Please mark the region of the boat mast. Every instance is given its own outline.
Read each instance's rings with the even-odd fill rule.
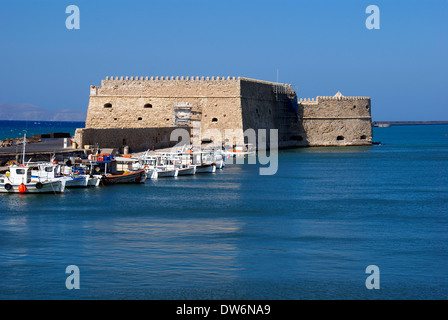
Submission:
[[[23,149],[23,152],[22,165],[25,165],[25,156],[26,140],[26,133],[24,133]]]

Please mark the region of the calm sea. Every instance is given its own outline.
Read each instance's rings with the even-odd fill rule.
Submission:
[[[39,134],[59,132],[69,133],[73,135],[75,132],[76,128],[83,128],[86,124],[83,122],[71,122],[35,121],[12,121],[0,120],[0,141],[9,138],[16,138],[23,137],[25,132],[28,137]]]
[[[0,299],[338,299],[448,299],[448,125],[374,128],[374,140],[382,142],[382,146],[334,148],[311,148],[281,151],[279,155],[279,170],[275,176],[259,176],[258,165],[229,165],[217,173],[150,181],[143,185],[113,186],[69,191],[62,195],[0,195]],[[68,290],[65,285],[68,265],[77,265],[80,272],[80,290]],[[379,289],[366,289],[366,267],[375,264],[379,269]]]

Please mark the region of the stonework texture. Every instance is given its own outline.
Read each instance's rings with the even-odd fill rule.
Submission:
[[[250,142],[244,133],[247,129],[253,129],[257,134],[259,129],[278,129],[278,147],[367,145],[372,143],[370,97],[344,97],[339,93],[333,97],[318,97],[314,99],[298,99],[291,85],[257,80],[239,77],[155,77],[106,77],[99,86],[91,86],[89,103],[86,121],[86,128],[77,130],[75,140],[79,147],[97,144],[101,147],[121,147],[125,144],[135,152],[147,149],[171,146],[178,142],[170,142],[171,131],[179,127],[178,119],[182,118],[182,127],[192,133],[192,142],[209,143],[222,143],[228,146],[239,145]],[[189,110],[177,113],[179,109]]]

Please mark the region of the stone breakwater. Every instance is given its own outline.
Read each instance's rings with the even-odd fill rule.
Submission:
[[[22,138],[12,138],[10,139],[0,140],[0,148],[4,148],[22,145],[24,139]],[[42,140],[39,138],[34,137],[30,137],[26,139],[26,143],[34,143],[39,142]]]

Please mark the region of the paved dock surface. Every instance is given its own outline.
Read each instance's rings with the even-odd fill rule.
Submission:
[[[26,153],[34,153],[45,152],[43,153],[52,152],[56,152],[66,150],[73,150],[71,149],[64,149],[64,138],[56,138],[52,139],[44,139],[40,142],[28,143],[26,146]],[[0,148],[0,154],[8,154],[23,153],[23,145],[15,145],[8,147]]]

